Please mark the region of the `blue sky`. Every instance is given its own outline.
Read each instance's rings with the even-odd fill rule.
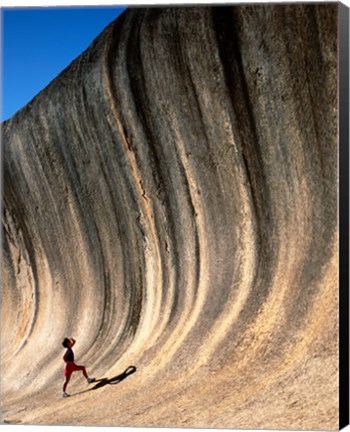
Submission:
[[[2,104],[1,121],[6,120],[26,104],[45,87],[66,67],[89,46],[105,27],[124,11],[125,7],[120,6],[116,7],[73,7],[57,8],[53,7],[35,8],[2,8]]]

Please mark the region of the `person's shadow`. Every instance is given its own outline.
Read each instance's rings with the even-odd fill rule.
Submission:
[[[96,380],[95,379],[96,384],[90,390],[94,390],[102,387],[108,384],[112,384],[111,385],[120,383],[122,381],[132,374],[136,372],[136,367],[134,366],[129,366],[124,372],[112,378],[104,378]]]
[[[135,373],[137,369],[136,368],[135,366],[129,366],[124,372],[112,378],[105,378],[97,379],[93,382],[96,383],[92,388],[76,393],[75,394],[75,395],[98,389],[107,385],[111,385],[118,384],[129,376]]]

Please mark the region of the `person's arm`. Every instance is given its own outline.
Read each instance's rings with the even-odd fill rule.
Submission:
[[[76,343],[76,340],[73,338],[71,338],[72,346]]]
[[[64,361],[67,362],[67,356],[69,351],[67,349],[66,351],[63,358]]]

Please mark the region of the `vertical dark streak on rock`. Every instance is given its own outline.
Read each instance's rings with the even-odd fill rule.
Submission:
[[[310,108],[311,112],[312,136],[308,131],[310,126],[301,131],[305,138],[305,153],[308,157],[308,165],[305,170],[310,176],[309,182],[310,192],[312,199],[312,213],[311,240],[305,254],[305,259],[300,277],[303,283],[290,301],[287,316],[287,321],[292,324],[294,316],[298,316],[296,327],[302,327],[308,317],[309,308],[313,306],[315,297],[322,288],[321,280],[324,275],[324,268],[329,262],[333,253],[333,244],[334,236],[337,231],[337,214],[336,191],[337,185],[335,181],[337,161],[336,162],[337,148],[336,134],[332,135],[332,140],[329,139],[326,129],[336,130],[336,91],[337,73],[336,64],[327,65],[322,53],[328,48],[321,45],[320,38],[327,40],[325,33],[334,37],[327,39],[336,51],[337,5],[307,5],[296,12],[290,9],[289,14],[296,13],[298,21],[301,21],[301,27],[294,32],[300,32],[301,40],[300,54],[303,59],[302,69],[293,55],[290,62],[294,61],[293,76],[300,88],[295,88],[295,95],[301,99],[307,95],[310,102],[305,107],[301,106],[300,124],[306,116],[306,107]],[[334,82],[334,93],[325,100],[324,93],[319,90],[328,82]],[[304,87],[299,76],[305,75],[306,82]],[[323,255],[318,254],[321,247]],[[322,11],[326,12],[322,17]]]
[[[257,262],[255,278],[252,283],[253,291],[251,295],[256,297],[257,301],[248,304],[249,314],[255,314],[269,293],[270,282],[273,272],[266,270],[266,265],[272,270],[274,261],[274,250],[271,246],[270,238],[273,228],[273,223],[270,205],[271,200],[263,162],[260,154],[261,150],[260,141],[255,122],[255,116],[242,62],[242,56],[239,37],[240,13],[237,8],[225,7],[213,8],[213,25],[216,32],[220,56],[225,74],[227,90],[230,94],[234,113],[238,145],[241,151],[243,165],[248,181],[248,186],[252,201],[252,206],[256,220],[254,222],[257,253]]]
[[[142,248],[142,245],[140,245],[136,255],[129,260],[130,264],[134,261],[135,265],[134,269],[126,269],[126,273],[132,274],[132,278],[129,284],[126,288],[129,288],[129,300],[130,304],[128,310],[127,331],[131,331],[133,336],[136,332],[141,314],[144,284],[145,282],[141,269],[145,265],[140,263],[137,266],[137,260],[144,260]],[[117,50],[121,28],[121,21],[111,29],[110,42],[105,55],[106,61],[106,70],[105,72],[108,76],[108,84],[110,88],[111,97],[116,97],[116,92],[113,75],[114,67],[114,54]],[[125,141],[127,144],[129,151],[134,151],[132,146],[128,137],[128,132],[125,125],[121,123],[123,128]],[[133,191],[134,187],[131,183],[128,187],[128,191]],[[137,207],[137,198],[134,198],[132,194],[130,199],[134,200]],[[122,249],[129,249],[128,244],[124,244]],[[115,104],[114,99],[109,101],[109,103]],[[115,113],[117,109],[116,106],[113,108]]]
[[[166,223],[165,227],[173,248],[176,250],[176,236],[174,216],[171,211],[171,197],[166,169],[166,158],[163,152],[162,147],[158,145],[158,138],[154,130],[153,120],[150,108],[153,102],[148,99],[145,77],[143,73],[141,46],[141,39],[142,35],[141,30],[142,23],[147,14],[152,14],[154,21],[161,11],[154,9],[151,11],[141,10],[128,39],[128,44],[126,61],[129,76],[130,90],[137,109],[135,113],[142,127],[148,147],[148,154],[149,162],[153,183],[157,188],[156,194],[164,212],[164,216]],[[167,267],[164,258],[161,262],[163,279],[160,283],[165,294],[167,290],[167,279],[169,271]],[[171,255],[172,262],[175,267],[174,275],[175,279],[173,283],[177,285],[178,270],[179,268],[177,252]],[[164,222],[157,212],[154,215],[156,228],[165,223]],[[176,307],[179,292],[175,290],[172,309]],[[133,146],[136,160],[138,159],[137,148],[136,144]],[[163,296],[162,302],[166,301],[166,296]],[[155,197],[151,196],[152,203]],[[173,315],[171,315],[170,320],[172,319]]]
[[[32,288],[34,297],[34,302],[32,306],[32,321],[28,324],[29,330],[26,334],[26,339],[21,343],[24,347],[33,330],[36,323],[39,310],[40,292],[41,287],[38,276],[35,247],[32,242],[30,232],[27,227],[28,221],[28,215],[24,209],[26,208],[24,204],[18,206],[18,202],[21,198],[21,193],[16,190],[16,183],[11,181],[11,176],[9,172],[7,163],[3,164],[4,175],[3,179],[4,201],[2,220],[2,226],[7,225],[7,231],[14,230],[11,234],[12,242],[13,246],[17,248],[19,253],[25,260],[30,267],[33,275],[33,280]],[[9,259],[10,268],[14,276],[15,273],[14,263]],[[13,223],[10,224],[6,218],[6,214],[10,214]],[[4,154],[7,154],[8,147],[4,144]],[[13,209],[13,203],[16,203],[17,207]],[[3,159],[7,162],[6,158]]]

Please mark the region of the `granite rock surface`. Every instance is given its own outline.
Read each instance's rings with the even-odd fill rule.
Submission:
[[[262,5],[222,7],[130,8],[106,29],[91,46],[30,103],[3,125],[3,211],[2,368],[1,384],[3,420],[9,423],[297,429],[337,429],[338,406],[337,121],[337,4]],[[100,386],[88,387],[78,374],[68,384],[73,397],[62,400],[63,367],[61,339],[66,336],[76,337],[76,361],[86,365],[91,375],[105,379]],[[122,380],[111,381],[132,365],[137,369]]]

